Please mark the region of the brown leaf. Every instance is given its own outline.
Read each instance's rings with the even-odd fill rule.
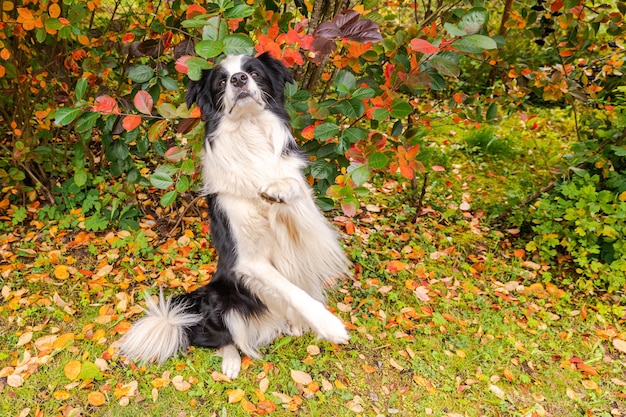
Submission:
[[[623,353],[626,353],[626,341],[619,339],[613,339],[612,343],[615,349],[616,349]]]

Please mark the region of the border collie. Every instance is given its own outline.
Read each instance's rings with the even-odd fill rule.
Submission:
[[[294,79],[281,62],[265,53],[259,56],[228,56],[212,69],[203,71],[201,80],[189,83],[186,100],[189,107],[195,103],[200,107],[205,123],[205,143],[203,155],[203,190],[208,202],[212,241],[219,255],[216,272],[208,284],[191,292],[166,300],[161,292],[158,304],[146,296],[147,315],[135,323],[121,341],[121,351],[129,360],[162,362],[191,345],[221,349],[222,372],[231,379],[237,376],[241,367],[240,351],[253,358],[259,358],[259,348],[282,334],[298,335],[310,329],[320,338],[336,343],[346,343],[349,338],[343,322],[325,308],[325,291],[336,279],[349,276],[350,263],[338,243],[336,234],[315,203],[309,186],[302,172],[306,159],[291,134],[288,115],[284,107],[284,86]]]

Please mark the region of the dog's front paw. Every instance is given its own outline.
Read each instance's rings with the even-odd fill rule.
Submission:
[[[347,343],[349,339],[349,335],[342,321],[337,317],[324,308],[324,313],[319,316],[315,319],[315,323],[314,330],[319,338],[335,343]]]
[[[260,188],[259,192],[259,196],[270,203],[288,203],[302,196],[302,191],[297,181],[293,179],[279,179],[271,182]]]
[[[218,354],[222,357],[222,373],[232,380],[237,377],[241,369],[241,358],[237,349],[234,345],[228,345],[224,346]]]

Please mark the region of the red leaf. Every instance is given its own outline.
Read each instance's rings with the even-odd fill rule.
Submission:
[[[426,54],[434,54],[439,52],[439,48],[433,45],[427,41],[423,39],[416,38],[411,40],[410,45],[411,49],[414,51]]]
[[[138,111],[145,114],[150,115],[152,110],[153,104],[153,100],[151,95],[147,92],[143,90],[138,91],[133,100],[134,104]]]
[[[94,104],[92,110],[99,113],[104,114],[120,114],[119,108],[114,98],[110,96],[106,95],[101,95],[95,99]]]
[[[192,4],[187,8],[186,13],[186,19],[191,19],[194,17],[198,15],[206,14],[207,12],[205,8],[201,6],[196,4]]]
[[[189,73],[188,72],[188,67],[186,62],[188,59],[192,57],[193,56],[188,55],[184,55],[177,59],[175,63],[175,69],[179,72],[185,74]]]
[[[436,172],[445,172],[445,168],[443,166],[435,165],[431,167],[432,170]]]
[[[138,127],[141,123],[142,119],[142,117],[137,115],[131,115],[124,117],[124,118],[122,122],[122,126],[125,130],[129,132],[133,130]]]

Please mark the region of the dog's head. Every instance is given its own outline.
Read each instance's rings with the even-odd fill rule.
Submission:
[[[271,57],[269,53],[264,53],[257,57],[244,55],[228,56],[212,69],[203,71],[200,80],[190,82],[186,96],[186,101],[189,108],[195,102],[199,106],[205,119],[209,119],[243,112],[252,113],[265,109],[269,109],[284,114],[284,91],[285,83],[294,81],[291,74],[281,62]]]

